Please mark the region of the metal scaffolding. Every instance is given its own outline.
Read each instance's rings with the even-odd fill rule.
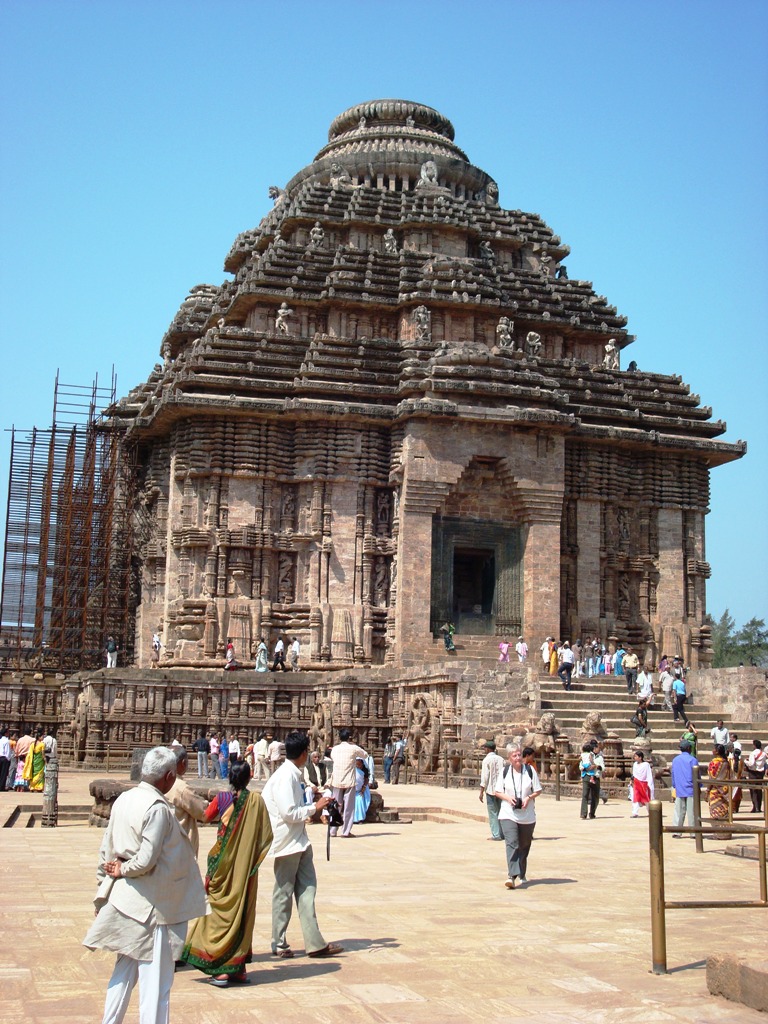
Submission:
[[[47,430],[12,431],[8,502],[0,611],[0,660],[8,667],[71,671],[103,665],[106,636],[113,633],[128,662],[133,654],[133,610],[131,606],[131,517],[133,461],[123,442],[123,430],[101,411],[115,404],[116,379],[113,371],[110,387],[99,387],[98,377],[90,387],[62,384],[57,376],[54,391],[52,426]]]

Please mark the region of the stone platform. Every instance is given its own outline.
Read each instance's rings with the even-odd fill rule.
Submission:
[[[303,955],[300,929],[293,921],[288,935],[298,955],[290,962],[269,957],[271,866],[266,863],[257,909],[250,988],[216,991],[194,970],[178,973],[172,995],[172,1019],[190,1024],[213,1024],[226,1018],[258,1024],[456,1024],[507,1024],[516,1020],[550,1024],[756,1024],[766,1019],[757,1010],[708,994],[705,962],[710,955],[743,954],[765,923],[760,910],[669,911],[667,937],[670,973],[660,978],[651,974],[647,820],[630,820],[627,800],[609,801],[595,821],[580,821],[577,802],[542,796],[527,888],[506,891],[503,844],[488,841],[488,826],[476,792],[423,786],[381,786],[387,804],[413,819],[411,824],[383,823],[357,827],[354,843],[333,842],[331,862],[324,858],[324,829],[312,827],[319,878],[318,914],[326,939],[343,942],[348,953],[334,961],[310,961]],[[90,920],[100,830],[66,819],[58,829],[16,827],[3,831],[0,864],[4,897],[0,919],[7,940],[0,975],[4,1020],[84,1024],[100,1019],[112,958],[80,946]],[[693,843],[664,837],[668,899],[683,899],[702,892],[753,900],[759,891],[755,863],[724,855],[721,847],[707,840],[704,855],[696,856]],[[61,777],[61,808],[88,804],[89,774],[64,772]],[[201,834],[201,866],[215,834],[208,827]],[[125,1020],[134,1024],[139,1017],[135,999]],[[3,812],[16,802],[14,794],[2,794]],[[41,798],[25,795],[25,807]]]

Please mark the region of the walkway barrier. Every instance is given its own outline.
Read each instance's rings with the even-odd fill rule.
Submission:
[[[650,879],[652,941],[652,970],[654,974],[667,974],[666,910],[679,909],[768,908],[768,880],[766,870],[766,835],[768,831],[768,809],[764,809],[765,819],[762,825],[751,825],[727,821],[727,830],[730,834],[756,835],[758,843],[759,877],[760,899],[751,901],[729,900],[694,900],[668,901],[665,897],[663,834],[668,833],[693,834],[697,842],[697,852],[703,850],[703,835],[722,837],[724,825],[712,826],[701,825],[700,812],[700,788],[695,784],[694,791],[697,824],[692,827],[673,825],[663,825],[661,800],[650,801],[649,812]],[[737,784],[742,780],[715,780],[718,786],[731,782]]]

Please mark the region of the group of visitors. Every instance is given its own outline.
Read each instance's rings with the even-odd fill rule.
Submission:
[[[100,850],[95,920],[84,940],[85,946],[113,951],[118,955],[107,992],[104,1020],[119,1022],[124,1018],[133,988],[139,981],[141,1020],[169,1020],[170,992],[177,962],[187,963],[207,975],[215,987],[248,984],[247,965],[251,961],[259,869],[266,855],[274,860],[271,949],[276,958],[295,956],[286,936],[295,901],[307,955],[312,958],[334,957],[344,952],[342,945],[327,942],[319,928],[315,907],[317,880],[306,824],[336,802],[342,822],[329,833],[352,839],[352,823],[372,781],[373,762],[364,749],[353,743],[350,729],[341,729],[339,743],[328,751],[329,771],[318,752],[309,753],[309,738],[304,732],[291,732],[284,738],[284,760],[268,779],[261,794],[248,788],[252,769],[247,760],[235,760],[229,774],[230,789],[221,791],[207,804],[184,783],[189,758],[184,746],[153,748],[144,758],[141,783],[116,800]],[[216,840],[208,856],[204,882],[196,864],[199,821],[218,823]]]
[[[197,755],[197,778],[211,778],[228,779],[235,764],[242,761],[248,762],[253,778],[257,781],[264,781],[279,768],[285,759],[285,744],[271,733],[260,733],[256,741],[242,746],[236,734],[214,731],[208,735],[204,732],[193,742],[192,749]],[[171,745],[179,744],[175,739]]]
[[[17,731],[8,732],[5,728],[0,729],[0,792],[10,791],[21,792],[42,792],[44,788],[46,763],[57,754],[57,740],[39,724],[32,734],[24,731],[20,737]]]
[[[271,671],[291,671],[296,672],[300,671],[300,661],[301,647],[299,639],[294,635],[289,642],[287,636],[280,634],[275,643],[272,662]],[[256,672],[263,673],[270,671],[269,662],[269,652],[265,638],[261,636],[256,651],[254,668]],[[235,670],[242,667],[237,658],[234,640],[230,636],[227,641],[224,670]],[[286,663],[286,650],[289,658],[290,669]]]
[[[517,655],[518,661],[521,665],[527,661],[528,653],[528,646],[521,634],[518,638],[514,648]],[[498,659],[500,663],[509,664],[510,660],[510,652],[512,648],[511,641],[504,639],[498,644],[500,653]]]

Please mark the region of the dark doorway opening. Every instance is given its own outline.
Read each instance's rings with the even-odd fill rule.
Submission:
[[[494,615],[494,600],[496,579],[495,552],[487,549],[465,548],[456,548],[454,552],[453,565],[453,619],[458,631],[467,634],[480,634],[493,633],[495,624]]]

